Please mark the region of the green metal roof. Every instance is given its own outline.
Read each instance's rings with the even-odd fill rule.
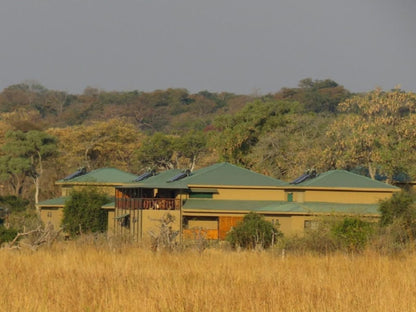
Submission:
[[[72,183],[105,183],[109,184],[114,183],[114,184],[125,183],[131,183],[138,176],[127,172],[125,172],[115,168],[101,168],[92,171],[80,176],[67,180],[62,179],[58,181],[59,184]]]
[[[187,187],[186,183],[182,183],[183,179],[173,182],[167,182],[171,179],[182,172],[182,170],[176,169],[172,169],[161,172],[142,181],[131,184],[123,187],[126,188],[136,187],[149,188],[158,188],[181,189],[186,189]]]
[[[320,174],[316,177],[305,181],[296,185],[297,186],[320,187],[345,188],[363,188],[386,189],[399,189],[396,187],[379,181],[373,180],[367,177],[343,170],[332,170],[324,173]]]
[[[206,186],[232,186],[265,187],[285,186],[289,184],[280,180],[251,171],[228,163],[219,163],[194,171],[190,175],[176,181],[168,182],[175,176],[183,172],[183,171],[177,169],[169,170],[148,178],[140,182],[129,185],[124,187],[166,188],[173,189],[186,189],[191,185]]]
[[[188,199],[183,206],[184,212],[191,212],[202,211],[206,212],[211,211],[238,211],[245,212],[250,211],[275,213],[335,213],[358,214],[379,214],[378,208],[378,204],[350,204],[328,203],[302,203],[294,202],[272,201],[228,200],[198,199]]]
[[[114,208],[115,208],[115,202],[114,200],[110,202],[106,204],[104,204],[101,208],[107,209]]]
[[[286,186],[288,183],[265,175],[254,172],[253,171],[236,166],[229,163],[224,162],[220,163],[194,171],[190,176],[183,179],[182,181],[189,185],[202,185],[247,186],[261,187],[262,186]]]
[[[59,206],[65,206],[66,201],[71,197],[69,196],[64,196],[62,197],[54,198],[39,202],[37,205],[40,206],[44,207]],[[114,208],[115,206],[115,201],[113,197],[112,201],[102,206],[102,208]]]
[[[68,197],[64,196],[66,197],[61,197],[50,199],[43,201],[40,202],[36,205],[41,206],[63,206],[65,205],[65,201],[70,197]]]

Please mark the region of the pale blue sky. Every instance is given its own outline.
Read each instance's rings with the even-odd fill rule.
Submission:
[[[416,91],[416,0],[256,0],[212,0],[208,1],[186,0],[1,0],[0,5],[0,89],[25,80],[36,80],[48,88],[80,93],[88,86],[111,90],[131,90],[152,91],[156,89],[185,88],[192,92],[207,90],[215,92],[225,91],[243,94],[277,92],[283,87],[295,87],[302,78],[324,79],[331,78],[352,91],[367,91],[379,86],[388,90],[399,84],[406,90]]]

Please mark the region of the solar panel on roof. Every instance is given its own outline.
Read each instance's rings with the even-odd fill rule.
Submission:
[[[64,178],[62,179],[65,181],[70,180],[76,177],[86,174],[87,172],[85,167],[83,167],[81,168],[75,172],[71,174]]]
[[[139,182],[144,180],[150,177],[155,175],[156,174],[155,170],[150,171],[146,172],[139,176],[135,179],[134,178],[133,182]]]
[[[316,170],[312,169],[314,170],[308,170],[302,175],[291,182],[289,183],[292,184],[298,184],[303,182],[307,180],[307,179],[311,179],[316,177]]]
[[[188,176],[191,174],[190,170],[186,170],[186,171],[180,173],[176,175],[166,182],[173,182],[179,180]]]

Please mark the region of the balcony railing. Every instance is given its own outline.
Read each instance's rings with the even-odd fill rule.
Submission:
[[[179,210],[181,207],[181,199],[163,198],[117,198],[115,204],[117,209],[134,209],[157,210]]]

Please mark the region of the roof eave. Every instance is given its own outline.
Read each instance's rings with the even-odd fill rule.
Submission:
[[[283,190],[287,188],[289,186],[276,186],[266,185],[262,186],[244,185],[231,185],[211,184],[188,184],[188,188],[218,188],[237,189],[248,189],[246,188],[253,189],[279,189]]]
[[[301,191],[310,190],[316,190],[337,191],[345,191],[366,192],[397,192],[401,191],[401,189],[397,187],[391,186],[393,187],[383,188],[371,188],[349,187],[329,187],[331,186],[326,187],[322,186],[289,186],[291,187],[286,187],[286,189],[295,190],[303,190]]]

